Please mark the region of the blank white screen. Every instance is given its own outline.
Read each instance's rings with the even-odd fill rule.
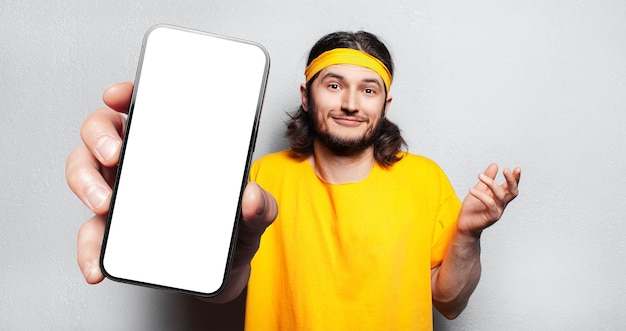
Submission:
[[[219,289],[223,282],[245,173],[251,152],[249,148],[255,132],[269,65],[267,53],[259,45],[166,26],[158,26],[150,30],[145,39],[142,61],[136,82],[134,101],[121,169],[102,263],[109,276],[123,280],[162,286],[210,295]]]

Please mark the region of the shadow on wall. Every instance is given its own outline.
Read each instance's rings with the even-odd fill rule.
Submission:
[[[244,328],[245,310],[246,292],[244,291],[238,298],[231,302],[224,304],[215,304],[206,302],[193,296],[174,293],[163,292],[164,297],[159,299],[161,310],[159,313],[159,329],[166,330],[176,330],[235,331],[242,331]],[[434,310],[433,315],[433,326],[435,331],[446,331],[451,330],[446,318]]]
[[[245,308],[246,292],[244,291],[238,298],[231,302],[223,304],[215,304],[206,302],[196,297],[188,295],[173,293],[165,293],[166,297],[161,300],[159,319],[160,319],[159,328],[163,328],[163,330],[205,330],[209,331],[218,330],[229,330],[238,331],[243,330],[244,326]]]
[[[448,321],[445,317],[435,310],[434,306],[433,309],[433,330],[438,331],[449,331],[452,329],[448,326],[447,321]]]

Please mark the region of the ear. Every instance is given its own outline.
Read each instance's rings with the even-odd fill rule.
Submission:
[[[302,109],[303,107],[304,111],[308,112],[308,103],[309,101],[307,95],[308,95],[307,90],[306,84],[302,83],[300,87],[301,99]]]
[[[392,96],[390,95],[388,95],[386,100],[385,101],[382,117],[386,117],[389,111],[391,104],[392,100]]]

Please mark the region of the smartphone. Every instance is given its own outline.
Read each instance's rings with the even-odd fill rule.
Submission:
[[[257,43],[171,25],[158,25],[149,29],[144,37],[115,183],[103,241],[100,263],[105,276],[113,280],[209,297],[219,294],[227,279],[235,247],[243,192],[247,182],[269,70],[269,55],[263,46]]]

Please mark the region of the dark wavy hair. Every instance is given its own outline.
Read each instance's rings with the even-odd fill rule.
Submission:
[[[388,69],[393,77],[393,62],[387,47],[374,35],[366,31],[351,32],[339,31],[324,36],[313,46],[308,56],[307,65],[324,52],[337,48],[349,48],[363,51],[379,59]],[[398,126],[390,121],[383,115],[378,133],[373,140],[375,160],[383,167],[389,166],[401,159],[398,154],[404,147],[408,147],[403,137]],[[286,136],[289,140],[292,151],[296,157],[305,158],[313,154],[313,142],[315,135],[312,116],[301,107],[295,113],[289,114],[290,118],[287,124]],[[311,84],[317,77],[319,72],[307,82],[307,92],[310,101],[311,99],[310,90]]]

